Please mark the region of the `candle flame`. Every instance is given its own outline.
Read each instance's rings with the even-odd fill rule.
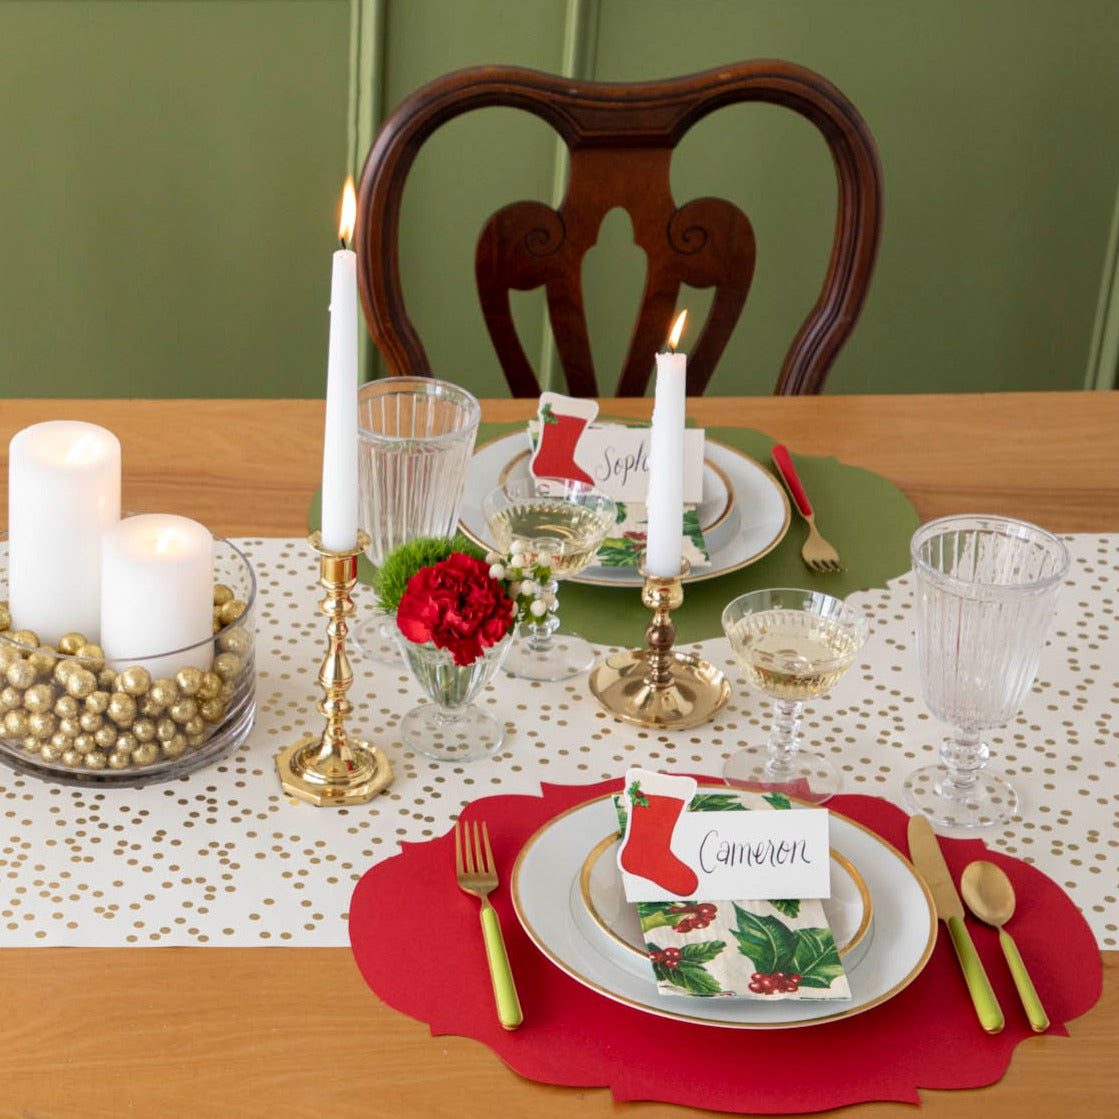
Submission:
[[[339,231],[339,237],[344,246],[351,242],[356,221],[357,202],[353,177],[349,176],[346,181],[342,195],[341,216]]]
[[[154,542],[154,549],[157,554],[165,554],[171,551],[176,540],[176,530],[172,527],[163,528]]]
[[[687,316],[687,309],[680,311],[673,324],[669,334],[668,345],[671,350],[675,351],[679,343],[683,331]]]
[[[95,433],[86,431],[65,451],[64,460],[65,465],[82,465],[91,462],[95,459],[99,442]]]

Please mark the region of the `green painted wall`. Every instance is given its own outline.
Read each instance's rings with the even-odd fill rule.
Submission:
[[[581,72],[607,81],[686,73],[743,57],[785,57],[823,71],[858,104],[880,143],[886,179],[886,223],[874,290],[855,335],[833,371],[829,392],[1081,387],[1087,366],[1105,268],[1119,173],[1118,3],[1101,0],[1,0],[0,22],[0,395],[317,395],[324,375],[330,254],[354,116],[393,106],[420,83],[461,65],[503,61],[561,71],[565,30],[573,13],[595,18]],[[739,107],[701,124],[680,148],[673,176],[678,198],[725,193],[748,211],[759,235],[755,291],[711,391],[769,392],[784,350],[822,278],[834,209],[831,171],[822,142],[806,123],[768,107]],[[483,393],[504,393],[473,290],[473,241],[487,214],[516,197],[552,198],[556,147],[546,126],[513,111],[490,111],[445,127],[419,159],[404,204],[404,276],[409,304],[439,373]],[[596,355],[607,370],[619,363],[641,278],[626,219],[611,214],[586,272]],[[530,354],[542,350],[542,302],[525,296],[519,316]],[[358,97],[350,96],[349,72],[354,30],[363,36]]]
[[[0,396],[191,396],[314,395],[324,383],[331,253],[336,242],[338,201],[346,166],[349,0],[4,0],[0,5]]]

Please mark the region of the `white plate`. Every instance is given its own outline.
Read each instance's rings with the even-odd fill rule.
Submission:
[[[913,981],[927,963],[936,940],[936,918],[930,892],[910,865],[895,849],[864,827],[833,812],[831,816],[831,846],[860,871],[872,900],[875,930],[864,956],[848,973],[852,999],[840,1004],[834,1002],[688,999],[659,994],[651,975],[638,956],[607,933],[588,915],[578,879],[589,852],[617,823],[612,796],[607,795],[578,806],[546,823],[523,847],[512,873],[511,892],[518,918],[531,939],[550,960],[577,981],[611,999],[657,1016],[728,1028],[789,1028],[849,1017],[883,1003]]]
[[[784,490],[771,474],[753,459],[732,447],[706,440],[703,482],[703,499],[697,511],[710,555],[710,565],[693,570],[686,581],[694,582],[716,577],[755,562],[774,548],[784,536],[790,524],[790,506]],[[479,448],[470,462],[460,516],[461,530],[484,547],[493,547],[493,539],[481,509],[484,495],[507,478],[527,476],[530,446],[527,429],[509,434]],[[636,568],[591,566],[569,581],[587,584],[641,586],[643,581]]]

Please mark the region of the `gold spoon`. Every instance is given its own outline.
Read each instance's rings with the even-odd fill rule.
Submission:
[[[1014,941],[1003,927],[1012,917],[1016,902],[1012,884],[1000,867],[988,861],[974,861],[965,868],[960,881],[962,895],[968,906],[978,919],[999,929],[1000,943],[1031,1027],[1036,1032],[1043,1032],[1049,1027],[1049,1020]]]

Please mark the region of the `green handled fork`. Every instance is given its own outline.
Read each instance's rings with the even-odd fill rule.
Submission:
[[[507,955],[498,915],[488,899],[488,894],[499,885],[496,868],[485,823],[471,825],[458,822],[454,829],[456,879],[463,891],[478,898],[481,904],[480,915],[487,958],[499,1021],[506,1030],[516,1029],[522,1023],[523,1015]]]

